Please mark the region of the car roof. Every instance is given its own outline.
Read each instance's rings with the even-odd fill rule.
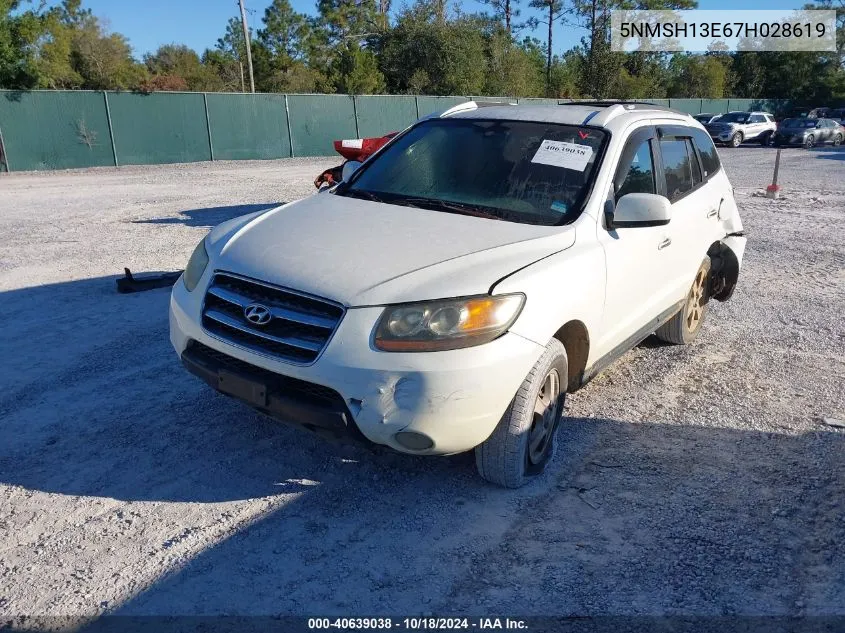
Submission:
[[[675,119],[681,122],[692,122],[691,115],[658,105],[635,102],[577,102],[554,105],[510,104],[475,102],[470,101],[453,107],[446,111],[432,116],[441,118],[511,120],[605,127],[612,121],[621,118],[625,120],[659,117]]]

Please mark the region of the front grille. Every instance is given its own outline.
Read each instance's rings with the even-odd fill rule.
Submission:
[[[285,361],[300,364],[308,364],[315,361],[326,345],[337,327],[344,313],[343,307],[332,302],[228,273],[215,273],[205,297],[202,316],[202,327],[212,335],[247,349]],[[254,304],[268,308],[272,317],[265,324],[257,324],[248,320],[245,315],[246,308]]]

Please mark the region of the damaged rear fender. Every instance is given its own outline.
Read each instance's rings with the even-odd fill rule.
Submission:
[[[725,236],[722,240],[714,243],[707,252],[711,262],[711,276],[710,297],[720,301],[727,301],[732,295],[737,284],[747,239],[743,231],[739,231]]]

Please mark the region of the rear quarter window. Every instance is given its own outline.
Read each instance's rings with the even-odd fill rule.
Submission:
[[[702,166],[704,171],[703,178],[706,180],[716,173],[721,167],[717,151],[711,138],[708,133],[702,130],[695,129],[691,129],[691,136],[701,158]]]

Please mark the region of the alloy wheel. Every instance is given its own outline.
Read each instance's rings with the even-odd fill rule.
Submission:
[[[528,438],[528,457],[532,464],[538,464],[542,463],[551,442],[559,414],[560,400],[560,377],[556,369],[552,369],[547,375],[540,389],[535,402],[533,419]]]
[[[705,300],[705,294],[707,278],[707,274],[705,270],[699,270],[688,297],[686,316],[686,325],[689,332],[694,332],[698,327],[703,317]]]

